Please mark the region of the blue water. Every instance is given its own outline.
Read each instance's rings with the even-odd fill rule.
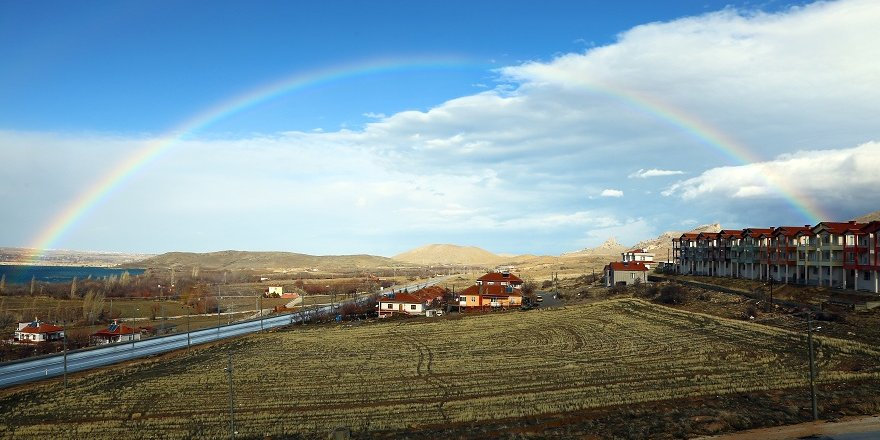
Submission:
[[[29,283],[34,276],[37,281],[48,282],[69,282],[76,276],[80,281],[90,276],[94,279],[101,279],[114,275],[118,276],[127,271],[132,276],[141,275],[145,269],[124,269],[100,267],[74,267],[52,266],[8,265],[0,265],[0,274],[5,275],[7,284],[14,283]]]

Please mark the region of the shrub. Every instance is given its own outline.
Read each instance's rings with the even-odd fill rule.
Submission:
[[[686,296],[684,291],[681,286],[671,284],[664,286],[660,290],[660,294],[656,300],[664,304],[682,304],[686,301]]]
[[[758,311],[757,307],[753,304],[749,304],[742,313],[741,318],[744,320],[750,320],[757,317],[758,315]]]

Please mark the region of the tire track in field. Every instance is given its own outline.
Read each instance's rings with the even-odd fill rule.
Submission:
[[[416,338],[402,330],[403,324],[393,329],[394,333],[398,334],[401,338],[414,348],[418,354],[418,361],[416,369],[417,377],[422,378],[430,384],[440,391],[439,400],[437,408],[445,424],[449,422],[449,417],[443,407],[449,400],[451,393],[448,385],[434,373],[433,368],[434,354],[430,347]]]

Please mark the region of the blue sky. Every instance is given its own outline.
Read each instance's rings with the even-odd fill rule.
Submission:
[[[554,254],[596,245],[610,236],[627,243],[713,221],[731,227],[808,223],[803,206],[839,221],[880,208],[875,165],[880,159],[876,115],[880,107],[880,54],[873,44],[880,7],[867,0],[830,2],[354,2],[3,2],[0,14],[0,152],[5,156],[0,178],[0,205],[15,208],[1,221],[0,246],[30,246],[75,199],[131,156],[164,138],[182,122],[225,101],[284,78],[382,59],[412,61],[415,67],[345,76],[278,96],[200,127],[120,185],[50,243],[55,248],[148,252],[236,249],[392,255],[429,242],[474,245],[496,252]],[[423,67],[416,60],[447,60]]]

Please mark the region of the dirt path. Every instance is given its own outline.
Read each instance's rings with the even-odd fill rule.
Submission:
[[[848,439],[871,439],[880,438],[880,415],[862,417],[847,417],[834,422],[828,421],[822,421],[777,427],[751,430],[717,436],[701,437],[693,440],[783,440],[808,439],[833,439],[841,435]]]

